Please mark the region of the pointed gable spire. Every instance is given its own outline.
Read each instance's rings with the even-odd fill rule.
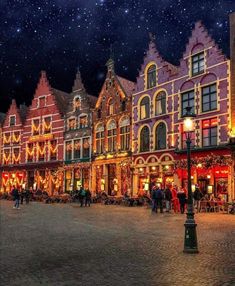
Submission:
[[[111,44],[110,49],[110,55],[109,59],[106,64],[106,65],[108,69],[108,73],[114,74],[115,73],[114,62],[114,54],[113,47]]]
[[[46,72],[45,71],[41,71],[41,75],[38,83],[36,91],[36,95],[45,95],[50,93],[51,91],[51,87],[47,78]]]
[[[79,90],[83,90],[84,88],[84,86],[82,80],[80,71],[79,67],[77,67],[77,71],[75,81],[74,79],[74,84],[72,90],[74,92]]]

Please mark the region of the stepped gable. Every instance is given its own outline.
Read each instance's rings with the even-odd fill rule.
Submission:
[[[222,51],[215,42],[213,38],[209,35],[208,31],[201,21],[197,21],[195,24],[194,28],[186,46],[185,53],[184,51],[183,58],[180,62],[181,62],[192,54],[197,53],[198,50],[199,52],[202,48],[206,49],[211,48],[213,49],[210,51],[210,57],[215,57],[218,62],[224,61],[227,60],[225,55],[222,52]]]
[[[6,114],[2,123],[2,124],[7,126],[8,125],[9,117],[12,115],[16,115],[16,124],[22,125],[22,119],[21,115],[20,110],[17,105],[15,99],[13,99],[11,104]]]

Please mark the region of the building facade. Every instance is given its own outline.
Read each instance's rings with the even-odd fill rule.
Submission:
[[[2,123],[1,146],[1,189],[5,192],[9,192],[12,188],[14,186],[20,187],[25,182],[26,174],[22,167],[22,139],[23,125],[25,117],[26,111],[26,107],[22,105],[19,109],[14,99]]]
[[[61,91],[55,89],[51,87],[47,79],[45,72],[42,72],[36,91],[31,104],[28,109],[26,118],[23,129],[22,139],[21,162],[25,171],[25,183],[28,188],[33,186],[33,189],[40,189],[52,194],[55,192],[63,192],[63,164],[64,154],[63,150],[64,144],[64,120],[65,106],[67,106],[68,98],[69,95]]]
[[[99,193],[104,191],[108,194],[122,194],[131,190],[131,104],[131,97],[134,87],[134,83],[116,75],[114,68],[114,62],[112,58],[107,63],[107,73],[106,78],[95,107],[93,111],[93,148],[92,179],[92,189],[93,193]]]
[[[204,193],[222,194],[227,200],[230,195],[228,191],[231,173],[231,161],[227,145],[229,138],[230,114],[230,92],[229,88],[230,72],[230,62],[222,53],[208,34],[202,23],[198,22],[193,30],[182,59],[178,67],[173,66],[162,59],[159,54],[152,39],[138,78],[136,91],[133,95],[133,158],[135,167],[134,176],[134,188],[140,192],[149,189],[149,184],[153,181],[164,187],[168,184],[182,187],[186,186],[187,181],[186,162],[186,138],[183,128],[183,116],[186,111],[186,107],[190,106],[196,115],[195,124],[195,132],[191,133],[192,145],[192,185],[198,184]]]
[[[92,110],[95,106],[97,99],[98,98],[87,94],[81,79],[81,75],[78,70],[71,95],[69,100],[68,107],[65,117],[64,146],[64,173],[65,183],[64,187],[65,191],[79,190],[81,186],[86,189],[91,187],[91,169],[92,131]]]

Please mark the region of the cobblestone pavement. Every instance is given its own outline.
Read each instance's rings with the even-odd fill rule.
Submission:
[[[0,269],[0,285],[24,285],[28,286],[41,285],[57,286],[90,285],[142,285],[169,286],[173,285],[196,286],[226,286],[235,285],[235,216],[223,214],[200,214],[196,216],[198,227],[199,254],[193,255],[182,253],[185,216],[170,214],[151,214],[147,208],[94,205],[90,208],[80,208],[76,205],[62,204],[47,205],[40,203],[33,203],[18,210],[12,209],[12,202],[0,201],[1,222]]]

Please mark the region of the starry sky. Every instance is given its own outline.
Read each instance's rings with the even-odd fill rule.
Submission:
[[[162,56],[173,64],[177,65],[182,55],[194,24],[198,20],[202,20],[210,33],[222,49],[226,55],[229,55],[229,23],[228,14],[235,11],[235,0],[85,0],[0,0],[0,112],[6,112],[12,99],[16,98],[18,104],[23,103],[30,104],[38,81],[40,70],[46,70],[49,79],[52,86],[67,92],[71,91],[78,65],[86,88],[89,93],[97,96],[104,80],[106,71],[105,64],[110,54],[110,45],[113,45],[116,72],[120,75],[134,81],[137,75],[149,42],[149,31],[155,35],[157,48]]]

